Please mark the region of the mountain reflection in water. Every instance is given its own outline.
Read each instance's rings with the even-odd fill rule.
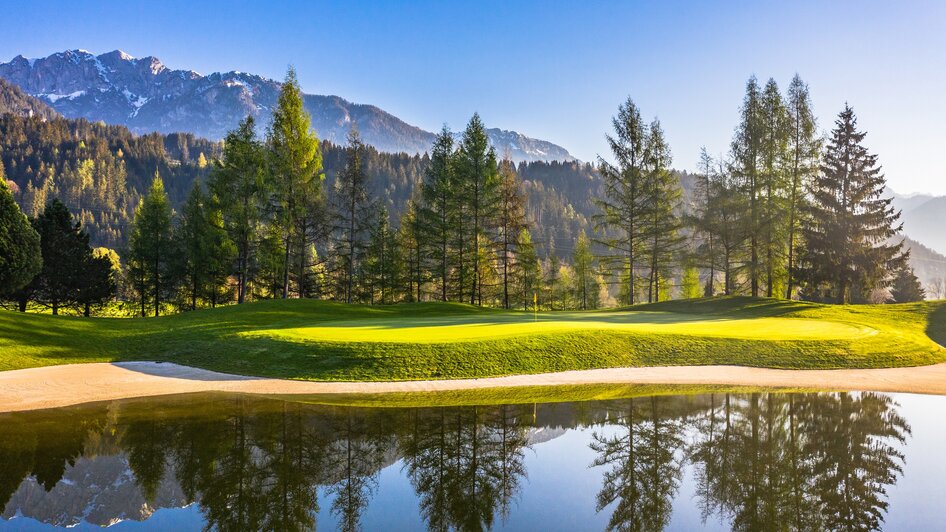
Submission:
[[[155,510],[198,505],[191,526],[224,530],[294,530],[328,526],[350,531],[364,527],[365,514],[386,482],[395,490],[400,482],[413,501],[386,499],[386,515],[413,514],[417,525],[434,530],[479,530],[525,523],[536,529],[575,528],[654,531],[669,528],[680,505],[695,507],[700,524],[740,530],[879,530],[888,511],[888,491],[903,475],[905,444],[912,431],[890,395],[872,393],[757,393],[642,397],[598,402],[431,408],[364,408],[316,405],[246,396],[208,395],[118,402],[49,411],[0,415],[0,498],[5,526],[94,524],[104,526],[126,520],[148,522]],[[588,472],[596,493],[587,510],[594,519],[568,523],[555,506],[519,505],[530,488],[529,472],[570,475],[578,459],[582,478],[558,477],[557,490],[580,497]],[[566,452],[545,457],[542,450],[558,439]]]

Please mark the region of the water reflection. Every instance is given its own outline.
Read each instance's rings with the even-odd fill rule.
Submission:
[[[156,509],[198,504],[206,530],[308,530],[316,527],[320,512],[329,514],[339,529],[358,530],[379,490],[380,472],[393,464],[415,493],[415,508],[388,508],[392,512],[415,512],[430,530],[479,530],[502,527],[517,510],[520,498],[529,488],[526,462],[533,468],[556,468],[555,461],[542,461],[541,442],[570,430],[582,437],[579,443],[593,456],[587,468],[597,476],[596,511],[610,530],[663,530],[671,523],[683,482],[691,482],[702,519],[739,530],[879,530],[888,509],[887,490],[902,475],[904,445],[911,430],[890,396],[868,393],[771,394],[644,397],[586,403],[397,409],[324,406],[240,396],[207,396],[115,403],[45,412],[0,415],[0,501],[5,502],[3,517],[25,516],[62,527],[82,521],[105,526],[122,519],[146,520]],[[551,514],[527,516],[537,528],[557,528]],[[573,490],[566,478],[559,490]]]

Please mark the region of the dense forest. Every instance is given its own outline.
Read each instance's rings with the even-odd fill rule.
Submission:
[[[52,289],[48,264],[30,285],[5,292],[24,309],[30,300],[50,307],[91,309],[111,298],[79,297],[113,285],[121,301],[135,301],[140,315],[272,297],[314,297],[368,303],[439,300],[512,308],[581,309],[686,297],[741,294],[850,303],[919,300],[925,294],[908,263],[909,254],[895,237],[900,229],[877,158],[864,147],[852,108],[842,110],[828,139],[819,135],[806,84],[796,75],[784,95],[773,79],[762,85],[753,77],[749,80],[729,154],[715,160],[704,151],[698,173],[674,172],[670,147],[659,121],[646,122],[631,98],[619,107],[608,138],[611,154],[594,164],[574,162],[513,163],[496,154],[477,114],[459,135],[444,128],[429,155],[386,154],[364,144],[354,126],[344,147],[318,139],[291,70],[264,138],[250,116],[220,144],[185,134],[135,136],[123,127],[61,118],[9,85],[0,122],[0,160],[10,192],[40,237],[57,229],[75,250],[73,261],[110,260],[111,279],[77,279],[71,288]],[[53,248],[42,245],[43,261]]]

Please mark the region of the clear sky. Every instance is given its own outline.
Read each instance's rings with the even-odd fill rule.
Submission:
[[[671,144],[677,169],[693,169],[703,144],[715,155],[727,151],[746,80],[753,73],[763,81],[773,76],[784,89],[796,71],[810,84],[820,128],[828,129],[846,100],[854,107],[871,149],[879,154],[891,186],[899,192],[946,192],[946,78],[946,2],[802,1],[784,2],[564,2],[546,1],[412,2],[210,2],[165,0],[161,2],[28,2],[0,0],[0,60],[7,61],[19,53],[32,58],[79,47],[99,54],[119,48],[135,56],[157,55],[167,66],[209,72],[239,70],[281,79],[288,64],[294,64],[305,92],[338,95],[356,102],[374,104],[419,127],[435,131],[443,122],[458,130],[478,110],[487,124],[559,143],[583,160],[592,160],[606,149],[603,136],[618,105],[630,94],[648,118],[660,117]]]

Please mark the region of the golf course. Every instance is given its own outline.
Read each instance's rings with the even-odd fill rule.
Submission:
[[[605,311],[535,313],[486,309],[451,303],[423,303],[368,307],[309,300],[271,300],[155,318],[85,318],[9,312],[0,312],[0,371],[75,363],[145,361],[166,362],[232,374],[316,381],[393,381],[479,378],[622,367],[731,365],[788,369],[837,369],[904,367],[946,363],[946,302],[931,302],[876,306],[834,306],[778,300],[737,297],[674,301]]]

